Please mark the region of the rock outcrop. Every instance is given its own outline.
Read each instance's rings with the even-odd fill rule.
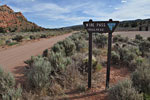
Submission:
[[[25,18],[21,12],[14,12],[11,8],[6,5],[2,5],[1,7],[0,5],[0,32],[20,32],[35,31],[40,31],[45,29],[39,26],[34,23],[30,22]]]

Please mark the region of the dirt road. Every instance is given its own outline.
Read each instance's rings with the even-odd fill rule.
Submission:
[[[24,61],[29,59],[31,56],[35,56],[41,54],[42,54],[42,52],[46,49],[51,47],[56,43],[59,41],[60,41],[71,35],[71,34],[72,33],[63,35],[50,38],[46,39],[43,39],[39,41],[35,42],[28,43],[23,45],[11,48],[9,48],[6,50],[4,50],[0,51],[0,64],[3,69],[7,72],[11,72],[15,74],[16,72],[17,74],[21,73],[20,68],[20,67],[25,65],[24,62]]]

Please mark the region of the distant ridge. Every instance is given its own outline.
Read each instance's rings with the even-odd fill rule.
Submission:
[[[0,33],[3,32],[20,32],[35,31],[40,31],[45,30],[45,29],[39,26],[34,23],[30,22],[25,18],[21,12],[14,12],[10,7],[6,5],[2,5],[1,7],[0,5]]]
[[[140,31],[141,28],[141,31],[150,31],[150,19],[136,19],[138,20],[134,20],[122,21],[120,22],[116,30],[117,31]],[[74,25],[76,26],[64,27],[65,28],[70,28],[74,30],[79,30],[84,29],[83,25]]]

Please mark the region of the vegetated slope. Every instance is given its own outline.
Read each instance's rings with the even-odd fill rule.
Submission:
[[[120,22],[117,28],[117,31],[150,31],[150,19],[142,19],[144,20],[140,19],[135,20],[125,21]]]
[[[14,12],[11,8],[6,5],[2,5],[1,7],[0,5],[0,32],[20,32],[33,31],[37,31],[44,30],[44,28],[40,27],[34,23],[30,22],[25,18],[21,12]]]
[[[150,19],[142,19],[144,20],[140,19],[136,19],[138,20],[123,21],[120,22],[115,31],[140,31],[140,27],[141,29],[141,31],[150,31]],[[77,25],[68,27],[65,28],[69,28],[75,30],[79,30],[84,29],[83,25]]]

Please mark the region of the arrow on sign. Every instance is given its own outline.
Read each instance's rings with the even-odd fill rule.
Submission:
[[[116,25],[116,23],[109,23],[107,24],[110,30],[112,31]]]

